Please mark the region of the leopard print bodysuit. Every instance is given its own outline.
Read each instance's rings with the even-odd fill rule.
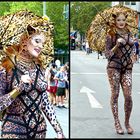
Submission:
[[[121,35],[117,33],[112,37],[111,35],[107,35],[106,40],[106,54],[108,61],[107,68],[107,72],[110,85],[111,89],[111,101],[110,99],[111,107],[112,111],[115,122],[115,126],[118,127],[116,126],[120,127],[120,123],[118,115],[118,100],[120,89],[120,85],[121,85],[123,92],[125,100],[124,106],[125,110],[125,123],[128,124],[129,124],[129,120],[132,108],[132,99],[131,95],[132,89],[132,72],[133,64],[131,58],[132,53],[134,48],[130,33],[128,32],[127,34]],[[118,48],[114,54],[111,50],[115,45],[117,39],[121,37],[126,39],[126,44],[119,47]]]
[[[50,104],[46,90],[47,84],[45,78],[45,73],[40,67],[40,66],[34,63],[30,66],[29,67],[25,66],[22,62],[18,61],[17,62],[14,68],[8,73],[7,74],[4,68],[0,70],[0,111],[5,110],[5,114],[2,121],[2,130],[1,137],[4,138],[45,138],[46,134],[46,130],[47,126],[44,117],[42,113],[43,112],[53,127],[57,134],[63,134],[62,128],[61,128],[59,123],[56,118],[55,111],[52,105],[53,104]],[[22,93],[16,97],[16,100],[12,99],[8,93],[14,88],[12,87],[19,84],[21,75],[26,74],[24,73],[28,71],[29,74],[32,80],[32,84],[31,85],[27,84],[24,84],[22,88],[23,88]]]

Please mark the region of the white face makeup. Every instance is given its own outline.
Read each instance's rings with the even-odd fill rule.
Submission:
[[[126,17],[122,14],[121,14],[117,17],[116,18],[116,26],[121,29],[123,29],[125,27],[126,23]]]
[[[43,44],[45,43],[45,37],[43,33],[41,34],[39,34],[33,35],[27,43],[27,49],[32,56],[37,57],[38,57],[41,52],[43,48]]]

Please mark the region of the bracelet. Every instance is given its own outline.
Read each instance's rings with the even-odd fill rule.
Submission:
[[[20,93],[18,89],[14,88],[16,89],[14,89],[9,93],[11,98],[15,99]]]
[[[111,50],[114,54],[115,51],[113,47]]]
[[[110,51],[115,52],[117,48],[116,47],[118,46],[115,45],[112,49],[112,50]]]

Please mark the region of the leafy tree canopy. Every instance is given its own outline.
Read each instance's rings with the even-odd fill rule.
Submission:
[[[71,28],[75,29],[73,30],[77,30],[81,33],[79,34],[85,34],[85,33],[90,25],[93,19],[98,12],[101,11],[106,8],[110,6],[111,4],[111,2],[71,2],[70,9],[71,9],[70,12],[71,13],[70,17],[71,25],[70,23]]]
[[[54,24],[55,33],[54,40],[54,47],[56,48],[60,48],[68,50],[69,36],[69,29],[68,23],[69,23],[68,19],[65,18],[64,7],[66,5],[68,5],[68,2],[46,2],[46,13],[47,15]],[[23,2],[24,1],[20,2],[0,2],[0,16],[1,16],[14,13],[15,12],[21,10],[26,9],[35,13],[36,15],[43,16],[43,2],[39,2],[33,1],[35,2],[27,2],[29,1]]]

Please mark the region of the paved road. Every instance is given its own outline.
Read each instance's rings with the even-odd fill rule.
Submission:
[[[106,73],[106,68],[107,60],[102,57],[99,58],[101,59],[97,59],[97,54],[93,53],[87,56],[84,52],[80,51],[71,51],[71,119],[70,123],[71,127],[70,134],[71,134],[71,138],[140,138],[140,129],[139,124],[140,112],[139,108],[140,104],[140,90],[139,86],[140,76],[140,64],[136,64],[134,65],[133,76],[133,90],[132,88],[133,96],[133,108],[131,118],[130,120],[133,127],[135,131],[134,135],[130,135],[126,134],[126,130],[124,135],[121,136],[116,134],[114,127],[114,123],[112,114],[110,106],[110,88]],[[120,119],[123,127],[124,129],[124,100],[123,95],[121,90],[119,98],[119,113]]]

